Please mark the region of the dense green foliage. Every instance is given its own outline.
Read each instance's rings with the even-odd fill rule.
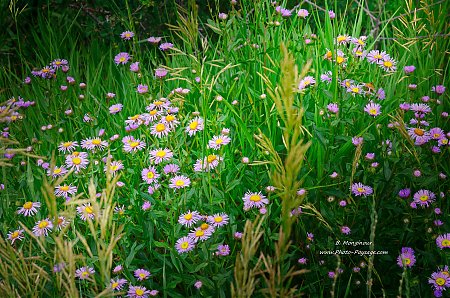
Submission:
[[[129,281],[121,293],[126,294],[131,284],[157,290],[162,297],[224,297],[232,295],[231,285],[239,286],[234,269],[246,244],[234,233],[243,232],[246,221],[262,222],[258,250],[248,261],[250,268],[257,268],[254,296],[272,296],[283,288],[312,297],[395,296],[430,297],[437,288],[428,282],[434,272],[447,272],[450,237],[447,198],[450,194],[449,123],[450,102],[448,90],[449,64],[449,24],[445,22],[450,5],[446,1],[396,2],[315,2],[286,1],[274,5],[270,0],[240,1],[236,4],[210,1],[206,4],[142,1],[107,1],[104,5],[75,2],[66,7],[64,1],[32,2],[22,11],[23,3],[13,1],[0,12],[5,31],[1,54],[0,93],[2,105],[2,150],[11,166],[3,166],[0,199],[0,234],[5,241],[0,242],[0,296],[86,296],[111,295],[112,268],[123,265],[120,277]],[[175,243],[206,220],[202,219],[189,228],[179,224],[179,217],[194,209],[204,216],[225,213],[230,222],[216,228],[209,239],[198,242],[193,250],[182,254]],[[62,143],[97,138],[109,142],[102,150],[77,147],[76,151],[88,152],[88,165],[78,173],[71,172],[63,179],[52,177],[54,166],[70,168],[67,160],[76,157],[57,149]],[[48,236],[34,236],[33,229],[38,221],[63,215],[69,224],[59,232],[55,226]],[[169,162],[179,165],[179,174],[189,178],[189,185],[173,185],[173,175],[162,170]],[[69,67],[66,73],[59,68],[46,79],[41,70],[56,59],[67,59]],[[179,122],[163,138],[155,132],[170,114]],[[40,208],[33,217],[17,213],[28,202],[40,202]],[[174,155],[169,161],[156,162],[151,150],[169,149]],[[143,149],[127,153],[127,135],[145,142]],[[277,281],[260,253],[281,265],[276,272],[287,280]],[[248,208],[250,193],[270,201],[261,208]],[[96,269],[87,281],[77,278],[74,270],[84,266]],[[68,199],[57,193],[58,186],[69,184],[78,188]],[[198,116],[204,120],[204,129],[189,136],[189,126]],[[160,178],[147,184],[142,171],[153,166]],[[104,173],[114,160],[124,165],[112,178]],[[35,103],[26,109],[7,110],[22,98]],[[42,270],[38,291],[30,291],[36,267]],[[139,282],[133,273],[140,268],[152,272],[149,278]],[[375,63],[369,63],[372,49],[387,53]],[[83,220],[87,204],[93,207],[94,220]],[[19,261],[32,256],[36,266],[32,268]],[[286,211],[285,199],[302,205]],[[229,244],[230,254],[217,251],[220,244]],[[116,55],[124,51],[131,61],[118,61]],[[14,156],[8,148],[31,148]],[[162,41],[152,45],[146,38],[162,36]],[[122,31],[135,32],[129,40],[120,37]],[[14,230],[23,230],[24,240],[14,238]],[[111,113],[112,105],[123,104],[121,112]],[[171,49],[161,50],[159,46],[166,42],[174,43]],[[309,10],[307,17],[296,15],[300,8]],[[130,71],[130,63],[139,62],[139,70]],[[288,226],[290,245],[282,237]],[[22,265],[16,276],[7,270]],[[288,9],[293,16],[283,16],[282,7]],[[152,110],[158,110],[156,119],[148,118]],[[200,171],[194,170],[199,161],[204,161]],[[402,252],[409,263],[398,261]],[[228,144],[210,142],[216,137]],[[52,272],[54,266],[63,263],[64,267]],[[167,76],[156,73],[162,69],[168,70]],[[337,16],[331,19],[328,10],[333,10]],[[160,107],[170,100],[170,109]],[[290,275],[288,270],[306,270]],[[295,182],[286,179],[293,172]],[[413,72],[403,67],[415,65]],[[280,246],[287,250],[278,255]]]

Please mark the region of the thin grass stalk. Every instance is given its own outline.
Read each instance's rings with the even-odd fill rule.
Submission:
[[[266,217],[262,216],[263,217],[257,217],[252,223],[249,219],[246,222],[243,235],[241,242],[242,244],[242,248],[241,252],[237,254],[234,271],[234,282],[231,286],[232,297],[252,297],[256,285],[259,281],[256,277],[256,273],[259,269],[260,264],[258,263],[251,269],[250,264],[256,253],[263,233],[260,228]]]

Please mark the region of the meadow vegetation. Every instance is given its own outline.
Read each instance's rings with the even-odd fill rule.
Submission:
[[[170,1],[109,1],[102,7],[76,2],[67,7],[60,1],[27,4],[12,0],[0,9],[5,38],[0,50],[0,125],[1,133],[0,238],[0,297],[231,297],[446,297],[450,283],[450,212],[449,111],[449,8],[448,1],[292,1],[249,0],[180,2]]]

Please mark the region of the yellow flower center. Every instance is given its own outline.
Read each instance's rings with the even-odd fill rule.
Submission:
[[[344,36],[338,36],[337,39],[338,42],[342,42],[346,40],[346,37]]]
[[[436,133],[434,134],[433,135],[434,138],[439,138],[440,136],[440,134],[438,133]]]
[[[50,71],[50,69],[45,68],[41,70],[43,71],[41,72],[46,73]]]
[[[80,153],[76,151],[75,150],[72,154],[72,156],[76,156],[74,157],[79,156]]]
[[[91,206],[89,206],[85,207],[85,209],[86,213],[91,214],[93,213],[93,210]]]
[[[137,115],[130,117],[129,118],[129,119],[134,121],[138,119],[140,115],[138,113]]]
[[[411,262],[412,261],[408,258],[404,258],[403,260],[404,260],[405,265],[409,265]]]
[[[110,165],[110,170],[113,171],[117,171],[118,170],[118,166],[116,165],[112,165],[111,167]]]
[[[304,82],[305,86],[307,86],[311,84],[311,81],[309,80],[305,80]]]
[[[163,102],[161,101],[156,101],[155,100],[154,105],[159,106],[163,104]]]
[[[450,240],[446,239],[444,239],[441,244],[442,246],[446,247],[450,247]]]
[[[340,56],[338,56],[337,59],[337,63],[340,64],[344,62],[344,58]]]
[[[67,192],[69,190],[69,186],[67,185],[63,185],[65,186],[61,186],[60,189],[62,191]]]
[[[23,208],[28,210],[32,208],[33,204],[32,202],[26,202],[23,206]]]
[[[71,146],[73,143],[74,142],[66,142],[62,144],[63,146],[63,147],[67,148]]]
[[[262,197],[261,199],[261,196],[256,194],[255,196],[255,194],[250,196],[250,201],[257,202],[261,201]]]
[[[55,168],[53,172],[54,174],[58,174],[61,173],[62,170],[59,168]]]
[[[120,57],[119,60],[120,62],[124,62],[126,60],[125,57]]]
[[[166,116],[165,120],[166,118],[166,121],[170,122],[175,120],[175,117],[173,115],[170,115]]]
[[[382,59],[382,56],[379,54],[377,54],[373,56],[375,57],[373,58],[378,59]]]
[[[428,200],[428,196],[426,195],[422,195],[420,198],[420,200],[424,202]]]
[[[195,234],[196,237],[200,237],[205,235],[203,234],[205,234],[203,230],[199,229],[201,230],[197,230]]]
[[[383,63],[385,67],[389,67],[388,68],[393,66],[393,63],[389,61],[384,61]]]
[[[60,225],[63,223],[63,219],[62,218],[58,218],[57,224]]]
[[[142,280],[143,279],[147,276],[143,273],[140,273],[139,276]]]
[[[48,221],[44,220],[42,221],[38,224],[38,228],[40,229],[44,229],[45,228],[49,225]]]
[[[177,180],[175,184],[177,186],[182,186],[186,183],[184,181],[180,179],[181,180]]]
[[[419,128],[415,128],[414,131],[415,134],[419,136],[423,136],[424,135],[424,131],[423,130]]]
[[[330,51],[329,50],[326,54],[326,58],[329,59],[333,58],[332,57],[332,52]]]
[[[376,115],[377,114],[377,110],[373,108],[371,109],[370,109],[369,113],[372,115]]]
[[[194,121],[189,124],[189,128],[192,130],[195,130],[198,126],[198,121]]]
[[[161,150],[157,152],[156,155],[158,157],[162,158],[166,156],[166,152],[163,150]]]
[[[184,219],[186,220],[190,220],[194,217],[193,216],[191,213],[187,213],[189,214],[184,215]]]
[[[223,221],[223,218],[220,216],[218,216],[214,218],[214,221],[217,223],[219,223]]]
[[[183,249],[187,249],[189,247],[189,243],[186,241],[181,243],[181,248]]]
[[[56,61],[55,63],[56,65],[60,65],[62,63],[60,61]]]
[[[87,271],[83,271],[85,272],[82,272],[82,277],[86,277],[90,275],[89,274]]]
[[[154,109],[155,110],[152,110],[148,113],[153,116],[157,114],[158,111]]]
[[[119,285],[119,283],[118,282],[114,282],[112,285],[112,289],[114,289],[118,287]]]
[[[14,239],[15,239],[19,236],[19,232],[17,231],[15,231],[11,234],[11,238]]]
[[[216,155],[208,155],[207,160],[208,163],[211,163],[217,159]]]
[[[443,278],[440,277],[435,280],[437,285],[442,286],[446,283],[446,280]]]
[[[147,173],[147,178],[151,179],[154,178],[154,173],[150,171]]]
[[[359,88],[357,87],[355,87],[350,90],[354,93],[359,93]]]
[[[82,164],[80,163],[82,162],[81,158],[77,157],[75,157],[72,159],[72,163],[76,165]]]
[[[363,40],[359,39],[358,38],[358,42],[357,40],[358,44],[363,45],[365,44]]]
[[[166,127],[165,126],[163,123],[158,123],[160,124],[157,124],[155,128],[157,132],[161,132],[165,130]]]
[[[447,271],[442,271],[440,272],[447,276],[450,276],[449,272]]]
[[[136,148],[139,144],[139,142],[135,141],[131,142],[129,144],[131,148]]]
[[[92,139],[92,144],[95,145],[100,145],[101,144],[101,140],[99,139],[94,139],[93,141]]]
[[[218,139],[214,142],[218,145],[219,145],[223,143],[223,139],[220,138]]]
[[[206,223],[204,223],[199,227],[203,230],[207,230],[209,227],[210,226]]]
[[[364,188],[360,187],[358,187],[357,190],[359,193],[364,193]]]

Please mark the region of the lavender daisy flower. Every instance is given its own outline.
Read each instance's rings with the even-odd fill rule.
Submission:
[[[324,82],[328,84],[332,82],[332,75],[331,71],[328,71],[323,74],[321,74],[320,78],[321,82]]]
[[[437,93],[439,95],[443,94],[445,92],[446,88],[445,86],[441,85],[435,85],[437,86],[433,86],[431,90],[433,92]]]
[[[127,280],[125,279],[121,279],[117,278],[115,279],[111,279],[110,282],[110,286],[113,291],[120,291],[124,288],[123,287],[127,282]]]
[[[351,187],[351,189],[352,193],[356,196],[363,196],[365,197],[373,194],[373,190],[371,187],[364,185],[361,183],[353,183]]]
[[[37,222],[33,228],[33,234],[38,237],[43,235],[46,236],[49,234],[47,233],[53,229],[53,223],[49,220],[51,219],[47,218]]]
[[[202,217],[198,211],[192,211],[192,213],[189,209],[189,211],[179,216],[178,222],[182,225],[189,227],[191,226],[201,219],[202,219]]]
[[[117,65],[120,64],[125,64],[129,61],[130,57],[130,55],[129,54],[125,52],[121,52],[115,56],[114,60]]]
[[[142,281],[146,279],[151,275],[150,272],[144,269],[138,269],[134,271],[134,276],[140,281]]]
[[[232,139],[225,135],[221,135],[217,136],[213,136],[213,138],[212,139],[208,141],[208,148],[215,149],[213,150],[218,150],[223,146],[228,144],[231,140]]]
[[[412,248],[408,247],[403,247],[400,254],[397,259],[397,263],[401,268],[406,267],[410,267],[410,268],[415,265],[416,260],[414,255],[414,251]]]
[[[428,283],[431,284],[434,290],[439,291],[445,290],[446,288],[450,287],[450,277],[447,271],[447,275],[443,272],[433,272],[431,276],[432,277],[428,279]],[[436,296],[439,297],[441,296]]]
[[[335,12],[331,10],[330,11],[329,9],[328,14],[330,18],[330,19],[334,19],[336,16]]]
[[[448,234],[439,235],[436,239],[436,243],[437,245],[441,250],[445,248],[450,248],[450,233],[446,233]]]
[[[152,183],[158,179],[160,175],[160,174],[157,173],[156,168],[152,167],[150,167],[142,170],[141,176],[144,182],[148,183],[148,184]]]
[[[124,31],[126,32],[122,32],[120,36],[121,38],[125,40],[129,40],[134,37],[135,34],[133,32],[129,31]]]
[[[227,214],[225,213],[221,213],[219,214],[215,214],[212,216],[208,216],[206,221],[214,227],[221,227],[229,223],[229,218]]]
[[[380,105],[376,103],[371,102],[365,106],[364,111],[370,115],[371,116],[375,117],[381,114],[381,107]]]
[[[346,234],[344,235],[349,235],[351,233],[351,229],[347,226],[343,226],[342,228],[341,226],[341,233]]]
[[[90,275],[94,274],[95,272],[94,268],[90,267],[82,267],[78,269],[77,269],[74,275],[80,279],[86,279],[90,277]]]
[[[356,146],[361,145],[363,142],[363,138],[361,137],[353,137],[352,140],[353,145]]]
[[[420,190],[414,194],[413,198],[415,203],[421,205],[419,206],[423,206],[428,207],[429,204],[433,203],[436,196],[433,192],[430,191],[425,189],[422,189]]]
[[[307,76],[301,80],[298,87],[298,90],[301,91],[307,88],[307,87],[315,85],[316,81],[312,76]]]
[[[17,212],[18,214],[22,214],[25,216],[32,216],[36,214],[41,206],[41,203],[39,202],[34,202],[28,201],[24,203],[22,207],[21,206]]]
[[[173,48],[174,45],[171,43],[170,43],[166,42],[168,43],[163,43],[159,46],[160,50],[165,51],[166,51]]]
[[[168,70],[164,68],[157,68],[155,71],[155,76],[157,79],[161,79],[165,77],[166,75],[167,77],[168,71]]]
[[[309,15],[309,14],[308,10],[304,9],[299,9],[297,13],[298,17],[305,18]]]
[[[143,203],[141,208],[142,208],[143,211],[146,211],[150,209],[151,207],[151,203],[148,201],[144,201],[144,203]]]
[[[176,243],[175,247],[178,253],[181,254],[188,252],[194,249],[195,245],[195,244],[192,238],[190,237],[183,237],[179,239],[178,239]]]
[[[406,198],[410,196],[411,192],[412,191],[408,188],[404,188],[406,189],[401,189],[399,192],[399,196],[402,198]]]
[[[138,73],[140,69],[139,66],[139,62],[133,62],[135,63],[131,63],[130,66],[130,71],[137,73]]]
[[[190,184],[190,180],[188,177],[181,175],[177,176],[176,176],[170,179],[170,182],[169,187],[173,189],[178,189],[188,187]]]
[[[19,229],[12,231],[8,232],[7,237],[8,240],[11,241],[11,244],[15,244],[13,243],[17,240],[23,240],[24,238],[24,230],[19,228]]]
[[[230,250],[229,246],[225,244],[226,245],[221,245],[223,244],[219,245],[218,246],[217,253],[215,254],[222,256],[226,256],[230,254]]]
[[[148,298],[148,296],[150,293],[150,291],[145,288],[147,287],[139,286],[133,286],[131,284],[127,293],[127,297],[132,298]]]
[[[164,166],[163,170],[164,174],[172,174],[170,173],[174,174],[178,173],[180,169],[178,165],[174,164],[166,164],[168,165]]]
[[[248,191],[243,198],[244,204],[244,210],[248,210],[252,208],[260,208],[264,206],[270,202],[268,200],[261,192],[255,193]]]
[[[148,92],[148,87],[147,85],[139,84],[137,88],[137,92],[140,94],[144,94]]]
[[[410,74],[417,68],[413,65],[409,65],[411,66],[405,66],[403,70],[404,70],[405,74]]]
[[[155,45],[156,45],[160,42],[162,38],[160,37],[154,37],[152,36],[148,38],[147,41],[152,44]]]

